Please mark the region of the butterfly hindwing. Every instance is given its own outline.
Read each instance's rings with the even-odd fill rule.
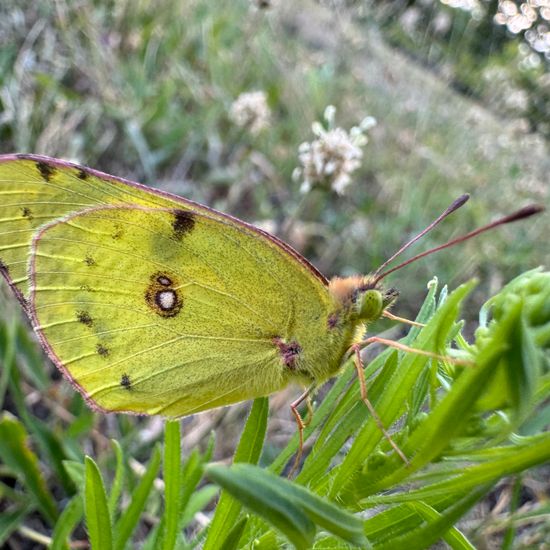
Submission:
[[[34,237],[30,264],[31,284],[30,305],[35,327],[54,361],[68,375],[87,398],[102,409],[177,416],[270,393],[285,386],[293,374],[280,343],[315,338],[310,332],[316,321],[328,318],[331,305],[325,286],[315,277],[310,275],[278,245],[243,226],[183,210],[128,206],[91,208],[45,225]]]

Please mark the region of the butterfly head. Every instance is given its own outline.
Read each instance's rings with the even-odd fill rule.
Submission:
[[[395,301],[398,295],[397,289],[391,288],[387,290],[380,283],[390,274],[426,256],[468,240],[482,233],[498,226],[513,222],[541,212],[545,209],[538,205],[529,205],[505,216],[458,237],[452,239],[443,244],[417,254],[411,258],[400,263],[394,267],[388,268],[390,264],[420,238],[432,229],[440,222],[467,202],[469,195],[465,194],[457,199],[439,216],[417,235],[408,241],[369,276],[355,276],[344,278],[333,278],[329,284],[329,291],[344,314],[353,323],[369,323],[378,319]]]
[[[375,321],[382,315],[384,311],[394,303],[400,293],[394,288],[386,289],[372,277],[366,276],[351,276],[353,277],[340,278],[336,277],[330,281],[329,288],[331,294],[341,308],[345,310],[354,321],[368,323]]]

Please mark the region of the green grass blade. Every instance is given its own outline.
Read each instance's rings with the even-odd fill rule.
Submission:
[[[30,505],[25,505],[22,507],[17,507],[9,511],[3,511],[0,515],[0,547],[5,548],[4,544],[9,540],[11,534],[24,522],[26,517],[33,511],[33,507]]]
[[[165,428],[164,459],[163,469],[164,483],[164,513],[163,550],[173,550],[177,538],[180,512],[182,471],[181,464],[181,440],[180,425],[179,421],[166,421]]]
[[[33,496],[39,509],[44,517],[50,524],[54,524],[58,515],[58,511],[53,497],[48,489],[46,482],[40,470],[38,458],[28,445],[28,436],[22,423],[8,413],[3,413],[0,419],[0,459],[15,472],[19,480],[30,492]]]
[[[113,439],[110,441],[115,452],[116,460],[116,466],[114,478],[112,484],[111,490],[109,494],[109,508],[111,519],[114,524],[118,502],[120,497],[124,480],[124,458],[122,449],[118,441]]]
[[[451,527],[441,538],[454,550],[475,550],[475,548],[456,527]],[[441,518],[441,514],[436,510],[430,506],[422,502],[417,502],[411,506],[416,512],[429,522],[433,523]]]
[[[146,471],[138,485],[133,492],[131,501],[128,507],[124,512],[116,523],[114,529],[115,540],[114,545],[114,550],[123,550],[134,529],[138,522],[160,467],[161,461],[161,454],[157,446],[154,451]]]
[[[489,486],[481,486],[465,495],[461,494],[457,495],[450,505],[429,521],[425,521],[425,509],[423,510],[424,515],[415,510],[415,515],[422,521],[417,528],[407,530],[402,536],[388,537],[386,533],[382,533],[383,541],[379,544],[375,544],[376,549],[385,550],[393,550],[397,548],[428,548],[446,535],[447,532],[453,527],[457,520],[465,514],[488,490]],[[366,520],[366,524],[367,532],[369,520]]]
[[[248,516],[243,516],[231,529],[224,540],[220,542],[219,546],[220,550],[237,550],[239,547],[239,542],[244,532],[246,525],[248,521]]]
[[[68,475],[76,486],[81,494],[84,495],[85,487],[85,468],[84,464],[76,461],[70,460],[63,461],[63,466]]]
[[[181,504],[181,509],[186,513],[191,499],[203,475],[203,463],[205,459],[195,448],[187,459],[182,469]]]
[[[0,409],[3,409],[4,399],[8,386],[11,373],[15,367],[16,359],[16,333],[18,321],[14,315],[13,318],[9,318],[5,320],[0,318],[0,350],[2,350],[2,354],[0,358],[0,363],[3,367],[0,370]]]
[[[254,480],[241,468],[245,465],[252,469],[252,465],[238,464],[229,468],[216,465],[207,465],[206,472],[208,477],[218,484],[253,512],[261,517],[286,536],[293,545],[300,550],[310,548],[316,531],[315,524],[308,517],[305,511],[298,506],[286,495],[276,488],[276,482],[259,484],[257,478],[261,475],[257,472],[269,475],[257,467]],[[271,473],[270,478],[280,479]]]
[[[208,466],[207,471],[208,475],[238,498],[254,512],[258,512],[268,521],[275,525],[271,518],[271,514],[276,515],[276,511],[282,509],[286,506],[296,509],[315,524],[351,543],[369,547],[363,533],[362,523],[358,518],[334,504],[324,500],[307,489],[288,480],[284,479],[250,464],[236,464],[229,468],[217,466]]]
[[[255,464],[259,461],[266,433],[269,404],[268,398],[259,398],[254,401],[235,454],[234,461],[251,463]],[[238,518],[241,508],[241,503],[223,490],[219,500],[214,517],[208,531],[208,535],[203,550],[215,550],[219,542],[233,527]]]
[[[52,534],[52,542],[49,550],[64,550],[69,547],[67,538],[68,539],[71,533],[83,517],[84,508],[82,498],[80,494],[78,494],[71,499],[67,504],[59,517]]]
[[[89,535],[91,550],[111,550],[112,546],[112,531],[111,520],[108,507],[106,493],[102,477],[98,467],[91,457],[86,456],[85,461],[86,470],[85,491],[85,510],[86,524]]]

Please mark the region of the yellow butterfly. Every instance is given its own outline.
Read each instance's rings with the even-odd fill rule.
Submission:
[[[283,241],[244,222],[191,201],[68,162],[34,155],[0,156],[0,270],[23,305],[49,357],[96,410],[181,416],[270,394],[294,382],[311,389],[338,373],[350,348],[361,341],[367,324],[380,317],[398,294],[379,285],[382,278],[397,267],[381,273],[387,262],[372,275],[327,280],[315,267]],[[533,206],[437,248],[444,248],[493,226],[524,217],[539,210]],[[464,195],[416,238],[468,200]]]

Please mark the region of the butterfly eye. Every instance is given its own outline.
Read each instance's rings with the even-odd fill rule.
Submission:
[[[374,289],[370,289],[363,292],[358,301],[358,318],[365,321],[372,321],[377,319],[381,315],[384,308],[384,304],[382,294],[379,290]]]

